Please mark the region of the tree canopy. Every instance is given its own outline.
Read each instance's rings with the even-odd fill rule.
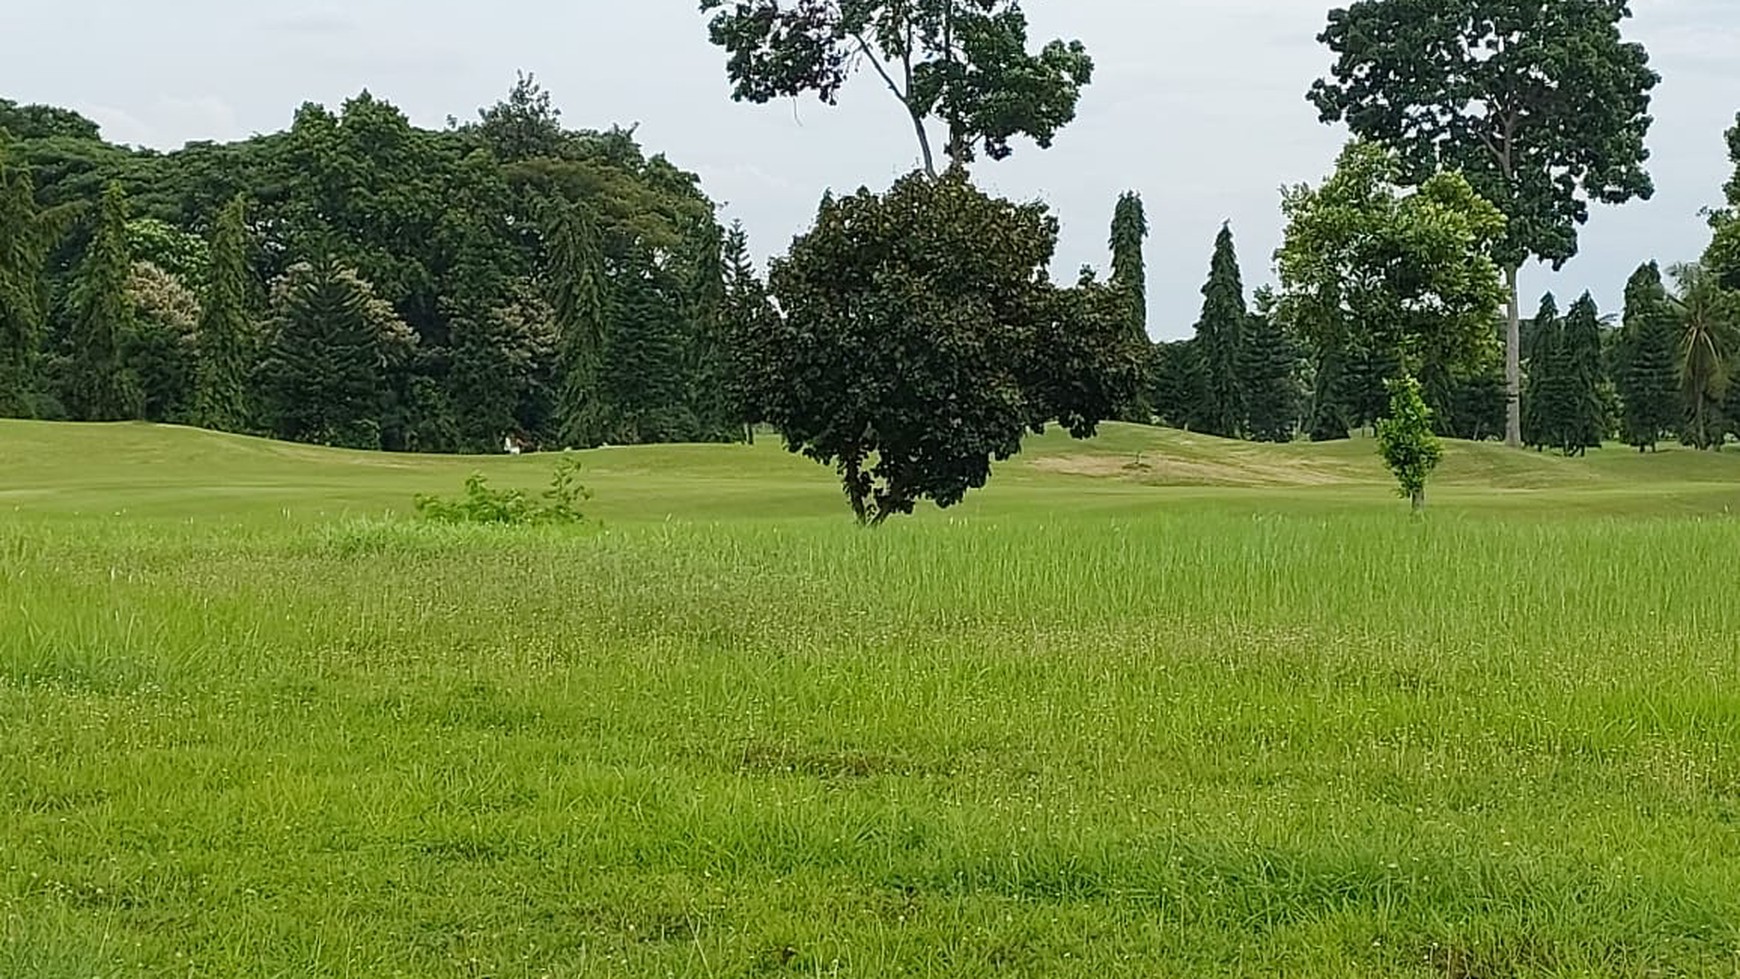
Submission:
[[[939,168],[926,125],[939,120],[946,133],[945,155],[955,165],[966,165],[980,152],[994,160],[1009,157],[1015,137],[1027,137],[1044,148],[1074,119],[1081,92],[1091,81],[1095,65],[1080,41],[1053,40],[1030,52],[1028,21],[1017,0],[701,0],[701,11],[710,14],[709,37],[727,53],[727,70],[737,100],[760,103],[809,93],[832,105],[849,78],[867,64],[906,111],[913,125],[926,172],[935,177]]]

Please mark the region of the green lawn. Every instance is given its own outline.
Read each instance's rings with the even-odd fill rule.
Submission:
[[[169,429],[0,423],[0,977],[1131,976],[1451,977],[1732,976],[1740,973],[1740,619],[1733,570],[1740,547],[1740,456],[1604,451],[1584,460],[1454,445],[1427,519],[1413,521],[1386,483],[1370,445],[1258,447],[1119,426],[1090,444],[1040,438],[965,507],[859,532],[827,471],[770,446],[607,449],[583,457],[602,525],[581,530],[433,528],[408,516],[413,493],[454,492],[473,469],[505,485],[540,486],[553,458],[466,460],[351,454]]]

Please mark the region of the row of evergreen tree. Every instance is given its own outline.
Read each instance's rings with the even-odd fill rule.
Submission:
[[[1671,439],[1702,449],[1718,449],[1730,434],[1740,438],[1740,385],[1728,381],[1740,375],[1740,308],[1734,293],[1699,263],[1677,266],[1669,289],[1657,262],[1640,267],[1626,285],[1623,318],[1604,317],[1587,292],[1561,314],[1557,299],[1548,293],[1533,319],[1524,323],[1524,443],[1577,456],[1612,439],[1645,450]],[[1225,438],[1286,443],[1303,435],[1317,441],[1346,439],[1352,431],[1375,426],[1389,405],[1386,382],[1401,375],[1402,358],[1394,350],[1318,349],[1294,337],[1275,314],[1268,290],[1257,290],[1254,306],[1247,301],[1231,228],[1223,226],[1215,241],[1200,315],[1191,338],[1155,345],[1146,410],[1161,424]],[[1474,440],[1503,438],[1505,389],[1496,322],[1491,351],[1474,368],[1433,362],[1429,355],[1419,373],[1439,435]],[[1128,245],[1114,227],[1114,252]]]

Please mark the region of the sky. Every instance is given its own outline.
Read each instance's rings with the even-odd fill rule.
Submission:
[[[882,189],[917,163],[917,145],[900,107],[872,75],[856,78],[834,108],[809,99],[755,106],[732,103],[721,52],[710,45],[696,0],[166,0],[72,0],[53,4],[0,0],[0,36],[10,39],[0,67],[0,97],[72,107],[98,121],[111,141],[169,150],[194,139],[231,140],[286,128],[300,103],[336,105],[365,88],[399,106],[419,125],[437,127],[500,99],[521,69],[535,73],[574,129],[635,125],[645,146],[698,173],[726,219],[742,219],[758,255],[780,254],[811,223],[824,190]],[[1011,160],[977,164],[975,181],[1003,197],[1048,201],[1063,226],[1054,274],[1067,281],[1083,263],[1106,268],[1109,219],[1119,192],[1140,191],[1154,232],[1148,248],[1150,331],[1160,339],[1187,336],[1197,317],[1214,234],[1229,220],[1238,240],[1247,286],[1268,282],[1280,237],[1279,188],[1322,179],[1348,134],[1320,123],[1303,93],[1331,64],[1317,41],[1329,0],[1026,0],[1035,43],[1057,36],[1083,39],[1098,64],[1075,121],[1048,151],[1021,143]],[[1661,75],[1650,146],[1657,196],[1619,208],[1598,207],[1582,235],[1582,253],[1561,274],[1533,266],[1524,275],[1525,310],[1548,288],[1567,298],[1591,289],[1606,311],[1617,311],[1625,278],[1642,261],[1696,258],[1708,237],[1699,209],[1718,202],[1729,169],[1722,136],[1740,108],[1740,6],[1732,0],[1635,0],[1628,35],[1646,44]]]

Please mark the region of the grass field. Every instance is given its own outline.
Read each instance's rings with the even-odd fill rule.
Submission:
[[[1425,520],[1410,520],[1374,461],[1370,443],[1263,448],[1117,426],[1091,444],[1042,438],[962,509],[858,532],[828,472],[769,446],[599,450],[584,457],[601,525],[577,530],[434,527],[408,516],[413,493],[454,491],[474,468],[504,485],[541,485],[553,459],[458,460],[350,454],[169,429],[0,423],[0,977],[1158,976],[1513,977],[1740,975],[1740,521],[1740,455],[1598,453],[1585,461],[1456,445]]]

